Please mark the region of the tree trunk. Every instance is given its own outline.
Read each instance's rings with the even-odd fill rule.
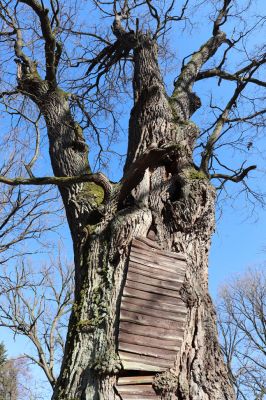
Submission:
[[[136,236],[146,237],[151,229],[155,232],[159,245],[163,249],[181,253],[187,258],[187,268],[182,294],[188,308],[185,332],[180,352],[176,358],[175,373],[179,380],[173,399],[221,400],[234,398],[217,340],[214,309],[208,291],[208,253],[215,222],[215,191],[206,176],[193,168],[192,154],[194,141],[198,131],[194,124],[178,115],[174,103],[167,97],[158,66],[156,44],[148,37],[143,37],[141,43],[134,51],[134,89],[135,103],[130,117],[128,153],[125,169],[125,175],[132,164],[136,163],[144,152],[171,144],[176,145],[178,155],[165,157],[154,166],[143,171],[141,181],[123,201],[119,196],[120,186],[113,188],[112,195],[99,218],[92,222],[91,215],[91,199],[88,199],[86,223],[82,225],[82,230],[73,228],[73,215],[69,218],[72,234],[79,233],[81,240],[74,240],[77,280],[75,302],[70,320],[63,363],[53,399],[111,400],[120,398],[114,387],[121,365],[117,351],[117,344],[120,300],[125,280],[131,241]],[[71,202],[76,205],[77,193],[62,193],[67,211]],[[54,170],[57,174],[52,129],[53,123],[49,123],[50,128],[51,156]],[[83,221],[77,210],[77,221]],[[180,93],[183,102],[185,93]],[[67,162],[68,153],[62,164]],[[191,105],[183,104],[186,109]]]
[[[120,400],[115,384],[122,367],[118,354],[118,332],[121,297],[125,281],[131,242],[137,236],[146,237],[151,230],[156,233],[157,242],[161,249],[182,253],[186,259],[187,266],[184,284],[181,291],[188,310],[185,330],[180,352],[176,354],[176,362],[173,372],[178,379],[174,392],[160,398],[185,400],[233,400],[234,395],[229,382],[218,343],[213,306],[208,293],[208,253],[215,222],[215,192],[206,175],[194,168],[192,154],[198,128],[188,119],[198,106],[198,99],[191,91],[190,68],[183,72],[171,98],[167,97],[157,60],[157,44],[147,35],[139,34],[138,40],[131,43],[134,50],[134,72],[133,85],[135,102],[130,116],[128,152],[124,175],[124,184],[114,185],[107,199],[104,192],[106,184],[89,182],[62,187],[60,190],[65,207],[74,245],[76,280],[75,301],[70,319],[62,368],[54,391],[53,400]],[[88,154],[82,131],[71,115],[66,94],[40,78],[34,71],[29,74],[26,70],[20,79],[18,87],[36,103],[46,120],[52,166],[56,176],[70,176],[91,173],[87,158]],[[224,39],[215,38],[200,49],[203,54],[194,56],[194,69],[213,51],[212,47]],[[163,156],[156,158],[157,149],[164,149]],[[136,181],[132,180],[132,167]],[[116,35],[124,35],[118,29]],[[145,154],[146,163],[142,158]]]

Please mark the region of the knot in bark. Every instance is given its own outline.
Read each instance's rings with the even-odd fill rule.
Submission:
[[[169,371],[165,371],[165,372],[157,374],[156,375],[153,382],[153,386],[156,392],[164,396],[164,399],[169,400],[167,399],[171,400],[172,396],[176,391],[178,386],[178,378],[173,372]]]

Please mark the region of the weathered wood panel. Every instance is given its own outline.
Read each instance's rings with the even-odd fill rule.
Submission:
[[[166,271],[160,272],[162,271],[158,270],[156,272],[156,278],[169,282],[170,281],[174,283],[175,282],[182,283],[183,281],[183,276],[179,276],[176,272],[171,271],[171,272]],[[135,273],[150,277],[150,267],[141,264],[130,262],[130,266],[134,268]]]
[[[158,275],[157,278],[155,278],[149,277],[148,281],[150,286],[151,285],[160,288],[162,288],[175,291],[181,288],[182,283],[181,279],[179,282],[175,281],[158,279]],[[136,282],[141,283],[148,278],[144,278],[142,274],[138,272],[132,273],[134,272],[128,272],[127,276],[127,280],[133,281]]]
[[[166,346],[160,349],[157,347],[152,347],[148,346],[149,342],[148,344],[144,343],[142,344],[144,345],[135,344],[131,344],[124,342],[121,339],[120,345],[120,349],[127,352],[131,352],[143,355],[148,356],[159,358],[166,360],[172,360],[174,355],[175,356],[178,349],[178,346],[170,345],[168,347]],[[151,343],[151,345],[153,344],[155,343]]]
[[[154,375],[142,375],[137,376],[131,376],[119,377],[117,382],[117,386],[126,385],[138,384],[142,384],[147,383],[152,384],[154,377]]]
[[[174,363],[182,343],[187,314],[187,308],[181,297],[180,292],[184,280],[186,265],[184,256],[160,249],[159,245],[153,240],[146,238],[135,238],[132,243],[126,280],[121,301],[118,343],[119,354],[125,371],[130,371],[130,376],[119,377],[116,388],[122,400],[157,400],[161,397],[156,394],[152,386],[154,374],[174,367]],[[133,371],[144,371],[150,375],[140,375],[132,376]]]
[[[161,398],[161,396],[156,396],[155,393],[152,395],[134,394],[133,395],[131,394],[124,393],[122,397],[123,400],[160,400]]]
[[[150,327],[140,325],[136,325],[129,322],[120,322],[120,332],[125,332],[130,333],[134,332],[134,334],[144,336],[151,338],[155,338],[162,337],[166,340],[169,339],[173,339],[180,338],[182,341],[183,335],[183,330],[181,329],[177,330],[173,330],[162,328],[157,327],[156,331],[153,330],[154,327],[150,326]]]
[[[133,247],[136,248],[142,248],[145,250],[150,251],[154,254],[158,254],[167,257],[173,258],[177,260],[181,260],[185,262],[185,256],[179,253],[175,253],[165,250],[160,249],[159,244],[158,245],[155,241],[142,237],[138,237],[133,240]],[[185,270],[185,265],[183,265],[183,270]]]
[[[169,307],[172,305],[182,305],[183,303],[180,296],[180,298],[179,298],[158,294],[150,292],[146,292],[145,290],[138,290],[134,288],[128,286],[128,283],[124,289],[123,294],[129,296],[146,300],[150,300],[159,303],[164,303],[169,305]]]
[[[158,314],[162,311],[148,307],[146,304],[142,306],[133,304],[126,301],[122,303],[121,308],[123,310],[130,311],[141,314],[146,314],[144,315],[158,317]],[[177,312],[176,313],[174,309],[172,312],[164,310],[160,318],[179,321],[184,321],[186,317],[187,316],[183,313]]]
[[[147,299],[145,300],[129,296],[123,296],[122,299],[122,303],[125,302],[146,307],[150,308],[151,309],[156,309],[161,311],[169,311],[169,304],[161,303],[163,302],[158,303],[151,301]],[[184,304],[180,302],[180,305],[172,307],[171,308],[171,312],[185,314],[187,313],[187,309],[185,305]]]
[[[120,392],[123,393],[128,393],[132,395],[135,394],[153,395],[154,397],[154,391],[151,387],[151,385],[147,385],[143,384],[144,385],[126,385],[122,387],[121,385],[120,390]]]
[[[155,329],[158,327],[163,328],[169,329],[173,330],[182,328],[184,325],[183,319],[182,321],[180,318],[180,322],[161,318],[158,316],[157,318],[138,313],[137,313],[121,310],[120,313],[120,320],[122,321],[133,322],[133,323],[142,325],[151,326]]]
[[[186,264],[183,255],[161,250],[155,241],[145,238],[135,238],[132,243],[126,280],[121,303],[118,347],[120,356],[125,369],[129,367],[124,361],[135,363],[140,362],[147,365],[146,371],[155,369],[150,367],[173,367],[177,353],[180,348],[182,341],[187,312],[186,307],[181,298],[180,289],[183,283]]]
[[[163,338],[157,339],[159,338],[154,338],[143,336],[136,335],[135,333],[130,333],[120,332],[120,334],[121,342],[126,343],[138,345],[143,347],[142,351],[144,352],[145,350],[145,346],[156,347],[154,348],[161,349],[166,349],[174,351],[177,352],[181,341],[175,338],[176,339],[172,339],[164,340]],[[140,348],[138,354],[143,354]]]
[[[152,367],[151,371],[152,370],[156,371],[157,370],[165,370],[172,367],[173,366],[173,362],[171,360],[161,359],[157,357],[147,356],[140,354],[133,353],[120,350],[119,355],[120,353],[120,356],[123,361],[123,366],[125,363],[125,361],[132,363],[134,362],[135,366],[134,370],[138,370],[137,365],[139,364],[146,365],[146,371],[150,371],[149,367]],[[139,368],[139,370],[143,370],[143,368]]]

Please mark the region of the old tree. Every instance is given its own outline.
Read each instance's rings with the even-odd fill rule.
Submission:
[[[33,162],[26,166],[29,177],[2,174],[1,182],[7,185],[57,185],[62,198],[73,242],[75,265],[75,300],[70,319],[61,371],[57,380],[53,382],[53,399],[103,399],[108,400],[120,398],[115,387],[117,376],[122,373],[117,348],[120,301],[126,274],[131,242],[134,237],[146,237],[152,233],[161,249],[184,255],[186,259],[186,274],[181,293],[188,310],[183,339],[171,377],[176,376],[171,392],[163,391],[163,397],[180,399],[233,399],[234,395],[218,343],[214,309],[208,293],[208,252],[215,221],[216,182],[221,190],[227,182],[242,183],[246,193],[259,197],[248,187],[245,179],[255,165],[245,166],[245,150],[250,150],[264,123],[263,90],[266,85],[260,77],[266,60],[265,49],[253,40],[264,26],[265,20],[249,1],[226,0],[214,2],[132,0],[110,1],[91,0],[78,5],[74,2],[66,4],[58,0],[1,0],[2,89],[1,96],[2,110],[7,113],[14,135],[21,124],[28,132],[33,121],[43,124],[43,150],[47,138],[50,158],[54,176],[36,178],[32,172]],[[115,184],[99,171],[106,162],[106,154],[117,154],[110,144],[122,125],[122,96],[134,97],[128,127],[128,146],[122,179]],[[178,43],[176,29],[182,39],[184,33],[197,32],[194,18],[198,13],[209,25],[209,35],[193,53],[187,55],[178,71],[176,55],[172,53],[170,42]],[[192,115],[201,108],[201,100],[193,87],[198,82],[208,82],[216,77],[216,92],[224,84],[228,91],[220,104],[215,104],[210,96],[208,116],[200,130],[191,120]],[[161,65],[170,60],[176,67],[173,89],[166,87]],[[243,151],[238,164],[225,155],[226,145]],[[99,151],[96,157],[96,172],[89,162],[89,148],[94,144]]]

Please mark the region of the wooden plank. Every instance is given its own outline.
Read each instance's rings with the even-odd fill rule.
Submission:
[[[164,371],[168,368],[166,367],[156,365],[154,365],[151,363],[149,364],[148,362],[144,363],[140,360],[134,361],[136,360],[126,360],[124,358],[122,362],[124,370],[134,371],[132,370],[140,371],[159,372]]]
[[[149,249],[141,249],[134,247],[131,248],[130,256],[138,257],[146,261],[151,261],[155,263],[156,264],[171,268],[172,269],[179,271],[180,273],[184,275],[186,270],[186,263],[183,261],[172,258],[165,256],[160,255],[155,253]]]
[[[118,344],[118,350],[124,369],[155,372],[174,367],[175,359],[183,341],[184,327],[187,316],[187,308],[181,298],[180,289],[183,283],[186,269],[185,256],[160,249],[157,243],[149,239],[137,238],[132,241],[127,275],[121,303]],[[139,384],[133,380],[127,380],[127,390],[120,396],[124,399],[124,395],[131,396],[138,395],[140,400],[144,400],[143,388],[133,389],[137,386],[144,386],[149,382],[148,388],[153,392],[147,392],[147,396],[157,397],[151,385],[151,378]],[[118,388],[125,387],[120,383]],[[138,394],[132,390],[140,391]]]
[[[123,301],[121,304],[121,310],[130,311],[149,316],[159,317],[160,318],[178,321],[182,320],[183,322],[186,318],[186,314],[184,313],[177,313],[169,311],[163,311],[162,313],[158,313],[158,310],[147,307],[144,307],[144,305],[134,305],[134,304]]]
[[[123,304],[123,302],[125,302],[153,309],[163,312],[164,311],[168,312],[168,311],[180,314],[181,315],[187,314],[187,308],[184,302],[180,300],[180,305],[174,305],[166,304],[145,299],[141,299],[133,297],[128,296],[126,295],[127,296],[122,296],[122,300],[121,304]]]
[[[119,330],[121,332],[130,333],[134,332],[134,334],[142,336],[144,336],[144,335],[149,338],[154,338],[163,337],[165,341],[173,339],[174,340],[178,339],[182,341],[184,333],[184,329],[183,328],[174,330],[156,327],[156,330],[154,330],[154,326],[146,326],[140,325],[130,322],[128,322],[120,321]]]
[[[150,383],[152,384],[154,379],[155,374],[151,375],[145,375],[139,376],[141,375],[135,376],[129,376],[119,377],[117,382],[116,386],[127,385],[137,384]]]
[[[170,258],[174,258],[178,260],[186,262],[186,257],[181,253],[174,252],[160,248],[160,246],[154,245],[154,241],[152,241],[146,238],[142,237],[137,237],[132,240],[132,245],[136,247],[138,246],[140,248],[146,249],[148,248],[156,254],[166,256]]]
[[[180,277],[182,275],[182,271],[181,273],[180,269],[176,268],[171,265],[164,263],[157,264],[159,263],[153,261],[151,258],[148,260],[146,260],[138,254],[130,254],[130,259],[129,259],[131,262],[140,264],[151,268],[151,270],[152,274],[154,269],[154,272],[159,271],[169,272],[173,274],[179,274]]]
[[[180,300],[180,305],[176,306],[177,305],[160,303],[154,301],[148,300],[138,299],[134,297],[127,296],[123,296],[122,298],[122,302],[121,304],[125,301],[130,304],[134,304],[141,307],[145,307],[156,310],[161,313],[169,311],[173,313],[182,315],[187,314],[187,310],[186,306],[184,302]]]
[[[183,282],[181,282],[162,280],[158,279],[157,274],[156,277],[151,277],[151,275],[147,281],[147,277],[146,277],[139,273],[134,271],[133,273],[130,268],[127,274],[127,280],[130,280],[136,282],[144,283],[148,282],[149,285],[156,286],[156,287],[168,289],[173,290],[179,290],[181,287]]]
[[[160,400],[161,398],[160,396],[152,395],[137,395],[123,394],[122,400]]]
[[[181,342],[178,338],[167,340],[162,339],[158,337],[156,338],[152,338],[144,336],[136,335],[135,332],[130,333],[126,333],[121,331],[119,337],[119,343],[118,345],[120,349],[120,342],[137,345],[141,346],[145,346],[152,347],[158,349],[164,349],[169,351],[169,355],[166,350],[166,354],[170,357],[171,356],[171,352],[176,352],[180,349]],[[158,353],[159,354],[160,354],[159,350]]]
[[[138,363],[142,364],[146,364],[147,368],[146,367],[146,371],[152,371],[155,369],[148,369],[148,366],[153,367],[160,367],[166,369],[173,367],[173,362],[168,360],[165,360],[153,357],[140,355],[138,354],[130,353],[122,351],[119,351],[119,355],[121,359],[123,365],[125,370],[124,360],[125,361],[129,361],[135,363],[136,367],[137,365],[138,367]],[[140,369],[137,367],[136,370]]]
[[[153,395],[154,397],[155,392],[151,385],[147,385],[144,384],[140,385],[128,385],[120,386],[119,389],[119,394],[120,392],[123,396],[123,393],[127,393],[132,395],[134,394]]]
[[[166,282],[172,282],[183,283],[184,281],[184,277],[174,271],[170,272],[166,271],[162,271],[161,269],[151,270],[151,268],[142,264],[129,261],[129,265],[128,272],[133,273],[137,273],[150,278],[151,276],[151,271],[152,273],[152,277],[159,279]]]
[[[120,317],[121,321],[134,322],[137,324],[151,326],[153,326],[155,330],[156,326],[157,327],[169,329],[173,330],[177,329],[181,329],[184,325],[183,319],[182,321],[175,321],[166,319],[162,319],[148,316],[139,314],[133,312],[122,310],[120,314]]]
[[[172,360],[174,364],[174,362],[177,354],[177,350],[179,350],[181,346],[175,346],[175,349],[171,350],[162,349],[162,348],[151,347],[144,345],[142,346],[129,343],[125,343],[122,339],[119,342],[119,351],[121,350],[127,352],[133,353],[146,356],[151,356],[156,358],[160,358],[166,360]]]
[[[139,253],[131,252],[130,255],[130,261],[134,262],[151,267],[152,269],[156,269],[168,272],[177,273],[182,276],[182,270],[181,270],[176,266],[172,263],[161,262],[161,260],[159,264],[158,260],[153,259],[153,257],[149,257],[145,258],[141,255]]]
[[[137,237],[132,240],[132,245],[135,246],[139,246],[139,247],[144,244],[144,247],[146,244],[146,248],[149,247],[155,248],[151,251],[153,251],[158,254],[179,260],[186,261],[186,257],[183,254],[169,251],[170,250],[163,250],[154,246],[154,242],[146,238],[142,237]]]
[[[140,241],[133,240],[133,242],[131,248],[132,249],[143,252],[147,254],[149,253],[154,255],[159,258],[170,260],[173,260],[183,268],[186,269],[186,258],[181,254],[176,253],[152,247]]]
[[[171,306],[182,306],[184,303],[182,299],[180,298],[167,296],[158,294],[159,293],[151,293],[126,286],[125,285],[123,293],[125,296],[129,296],[134,297],[139,299],[148,300],[152,301],[158,304],[162,303],[163,304],[167,304]]]
[[[128,287],[139,290],[144,291],[150,293],[154,293],[160,295],[168,296],[180,299],[182,297],[181,296],[178,290],[172,290],[158,287],[150,285],[147,281],[147,284],[139,282],[137,282],[127,279],[126,282],[126,287]]]
[[[143,246],[145,246],[146,249],[148,245],[150,247],[153,249],[155,249],[160,251],[162,250],[161,247],[158,242],[150,239],[148,238],[136,237],[132,240],[132,244],[135,243],[137,243]],[[141,240],[144,239],[145,241],[145,242]]]
[[[161,398],[161,396],[157,396],[155,392],[154,391],[153,395],[149,394],[144,394],[146,395],[140,394],[136,394],[122,393],[124,394],[119,393],[119,389],[118,392],[122,400],[160,400]]]

